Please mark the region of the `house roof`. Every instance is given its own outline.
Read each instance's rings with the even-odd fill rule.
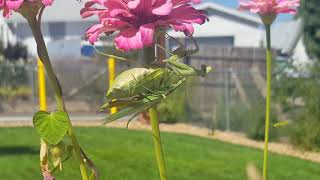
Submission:
[[[273,24],[272,27],[271,32],[272,30],[271,37],[271,45],[273,48],[281,50],[281,52],[287,54],[291,54],[295,47],[298,42],[302,36],[303,28],[302,30],[303,24],[303,23],[301,19],[297,20],[295,20],[284,22],[278,22]]]
[[[51,7],[47,7],[42,19],[43,22],[47,22],[68,21],[83,21],[83,20],[80,15],[80,11],[84,6],[85,1],[67,0],[55,0],[54,5]],[[210,11],[210,9],[216,11],[236,17],[254,24],[259,24],[263,25],[259,17],[248,13],[241,12],[238,10],[226,7],[225,6],[210,2],[205,2],[207,3],[202,3],[198,5],[197,6],[198,9],[204,9]],[[17,13],[13,13],[12,17],[9,17],[11,18],[5,21],[9,22],[25,22],[24,18],[20,15]],[[87,21],[97,20],[96,18],[88,18],[84,20]],[[58,12],[64,12],[62,13],[56,13]]]
[[[83,21],[96,20],[98,19],[92,18],[88,18],[83,20],[80,15],[80,11],[84,6],[85,1],[69,0],[55,0],[53,5],[51,7],[47,7],[43,15],[42,20],[44,22],[53,22],[70,21],[68,22],[77,21]],[[13,15],[7,20],[5,21],[12,23],[16,22],[18,23],[22,22],[26,22],[24,18],[19,14],[17,13],[13,13]]]
[[[239,10],[232,8],[227,7],[219,4],[210,2],[205,2],[207,3],[202,3],[198,5],[197,6],[198,9],[203,9],[210,10],[210,9],[214,10],[227,14],[231,15],[256,24],[263,25],[262,21],[261,20],[257,15],[244,12],[242,12]]]

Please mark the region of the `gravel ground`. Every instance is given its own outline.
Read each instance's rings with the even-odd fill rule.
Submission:
[[[178,124],[161,124],[160,127],[161,131],[180,133],[193,135],[222,141],[227,142],[233,144],[241,145],[263,150],[265,143],[252,140],[248,138],[242,133],[227,132],[221,131],[216,131],[212,134],[211,130],[206,128],[202,128],[186,124],[176,123]],[[271,142],[269,145],[269,151],[277,154],[286,155],[302,159],[320,163],[320,153],[318,152],[303,151],[296,148],[289,144]],[[137,129],[150,130],[150,125],[142,124],[138,122],[134,122],[130,124],[129,129]],[[126,123],[122,122],[114,122],[106,126],[108,127],[117,128],[121,128],[126,127]]]
[[[161,131],[188,134],[221,141],[227,142],[233,144],[241,145],[258,149],[263,149],[263,142],[255,141],[247,138],[244,134],[231,132],[215,131],[213,135],[210,129],[204,128],[199,127],[186,124],[176,123],[178,124],[160,124]],[[269,151],[277,154],[286,155],[302,159],[320,163],[320,153],[316,152],[307,151],[303,151],[296,148],[289,144],[279,143],[269,143]],[[32,126],[32,121],[0,121],[0,127],[28,127]],[[82,126],[91,127],[102,126],[102,121],[97,120],[87,121],[78,120],[73,122],[74,126]],[[129,129],[144,130],[149,130],[151,129],[150,125],[141,123],[137,121],[135,121],[129,124]],[[111,128],[125,128],[127,123],[123,121],[116,121],[105,126]]]

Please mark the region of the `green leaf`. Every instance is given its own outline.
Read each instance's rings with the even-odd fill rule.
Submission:
[[[279,122],[274,124],[273,127],[278,128],[283,127],[289,124],[289,122],[287,121],[281,121]]]
[[[69,122],[68,116],[66,112],[58,111],[57,112],[49,113],[45,111],[40,111],[35,114],[35,115],[33,119],[33,123],[38,133],[44,140],[50,144],[55,145],[59,143],[63,138],[66,134],[68,130],[68,120]]]
[[[61,141],[56,145],[52,145],[54,146],[50,147],[50,153],[51,157],[54,167],[54,168],[58,168],[59,166],[61,172],[62,170],[62,157],[64,152],[66,148],[63,142]]]
[[[92,173],[89,178],[89,180],[96,180],[96,177],[94,173]]]

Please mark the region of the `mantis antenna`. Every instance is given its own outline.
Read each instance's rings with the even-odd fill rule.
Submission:
[[[117,59],[123,61],[133,64],[137,64],[137,62],[132,60],[126,59],[126,58],[113,55],[107,54],[103,52],[102,52],[99,50],[94,46],[92,46],[98,54],[109,57]]]
[[[166,34],[169,38],[174,40],[175,41],[181,46],[184,48],[186,47],[180,42],[180,41],[175,38],[171,36],[166,32]]]
[[[156,44],[156,46],[163,50],[167,52],[171,55],[174,56],[176,54],[174,54],[163,47],[159,44]]]
[[[183,57],[192,55],[198,52],[199,51],[199,47],[197,42],[192,35],[190,38],[191,40],[192,38],[193,43],[196,48],[192,50],[188,49],[186,49],[185,45],[180,42],[180,41],[175,38],[171,36],[167,33],[166,34],[170,39],[172,39],[180,45],[180,47],[176,49],[173,53],[176,51],[178,52],[176,53],[180,52],[180,51],[185,54],[180,55],[183,56]],[[177,55],[179,54],[175,54]]]

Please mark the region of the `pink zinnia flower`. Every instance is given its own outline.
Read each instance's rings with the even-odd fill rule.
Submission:
[[[297,13],[297,9],[300,5],[300,0],[249,0],[251,1],[240,0],[240,9],[244,10],[248,10],[254,13],[257,13],[262,16],[267,15],[276,15],[282,13],[296,14]]]
[[[12,13],[12,11],[17,11],[21,7],[24,2],[37,2],[41,0],[38,0],[0,0],[0,9],[3,9],[3,16],[5,17],[9,17]],[[52,4],[54,0],[42,0],[41,1],[43,5],[48,6]]]
[[[156,29],[159,28],[173,27],[174,30],[184,32],[187,36],[191,36],[194,31],[193,24],[204,24],[208,19],[205,11],[198,10],[192,7],[191,3],[200,3],[202,0],[89,0],[81,11],[82,18],[85,18],[93,15],[97,15],[100,21],[99,24],[94,25],[89,28],[86,33],[86,37],[92,45],[97,41],[99,35],[103,33],[110,34],[116,31],[120,32],[114,39],[116,47],[121,50],[127,51],[139,49],[154,45],[154,38]],[[102,8],[95,7],[95,5],[98,5]]]

